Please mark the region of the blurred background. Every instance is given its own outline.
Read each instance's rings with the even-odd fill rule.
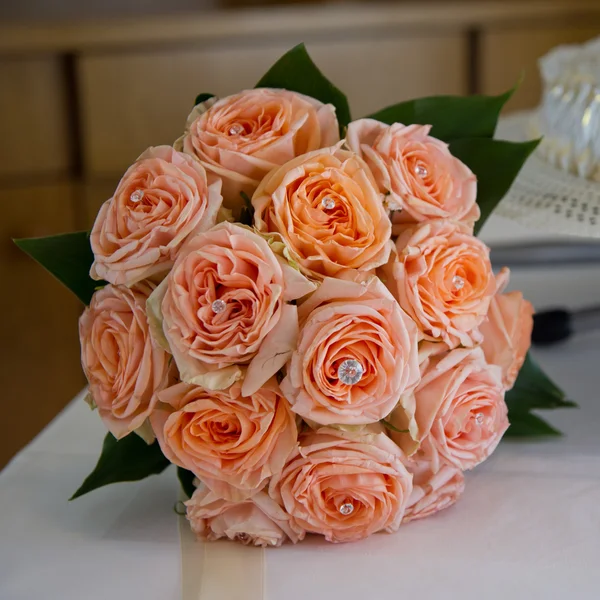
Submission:
[[[535,107],[541,90],[535,61],[556,44],[586,41],[600,33],[600,4],[597,0],[403,1],[371,2],[242,0],[20,0],[0,0],[0,274],[3,292],[0,297],[0,413],[3,425],[0,441],[0,468],[72,399],[85,383],[79,364],[77,317],[83,308],[75,298],[11,243],[11,238],[37,236],[90,228],[100,204],[110,197],[122,173],[148,145],[171,144],[180,134],[197,93],[204,92],[226,95],[251,86],[282,53],[302,40],[323,72],[348,94],[355,118],[391,103],[418,96],[441,94],[500,93],[513,86],[523,72],[526,78],[506,110]]]

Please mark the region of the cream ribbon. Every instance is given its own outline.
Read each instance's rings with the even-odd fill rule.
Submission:
[[[263,548],[246,546],[228,541],[203,542],[196,539],[185,516],[180,516],[178,525],[180,538],[181,562],[182,600],[264,600],[265,557]]]

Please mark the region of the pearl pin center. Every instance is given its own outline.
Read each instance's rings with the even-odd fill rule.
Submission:
[[[136,203],[140,202],[143,199],[144,195],[144,191],[140,189],[138,189],[131,193],[130,198],[131,202]]]
[[[223,312],[226,308],[226,304],[222,299],[218,299],[213,302],[211,306],[212,310],[215,314],[219,314]]]
[[[354,505],[348,502],[343,504],[339,507],[339,511],[342,515],[346,516],[351,514],[354,510]]]
[[[331,210],[334,208],[336,204],[334,199],[329,197],[325,197],[321,200],[321,204],[323,208],[327,210]]]
[[[338,377],[341,382],[347,385],[354,385],[360,381],[364,373],[364,368],[359,362],[353,359],[347,359],[341,363],[338,369]]]
[[[480,426],[483,424],[484,420],[484,416],[482,412],[480,412],[475,415],[475,421],[478,426]]]
[[[414,170],[415,174],[420,177],[424,178],[428,175],[428,171],[427,168],[422,165],[417,165]]]
[[[238,123],[234,123],[229,129],[229,135],[235,136],[239,135],[244,131],[244,127],[240,124]]]
[[[461,277],[457,275],[455,275],[452,280],[452,283],[454,287],[457,291],[459,291],[463,288],[465,284],[465,280]]]

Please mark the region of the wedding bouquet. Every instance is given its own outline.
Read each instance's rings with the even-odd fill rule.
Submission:
[[[181,137],[171,146],[149,147],[124,174],[113,196],[102,207],[91,231],[16,242],[66,284],[87,305],[79,322],[82,364],[89,383],[88,402],[109,429],[97,466],[73,497],[113,482],[138,480],[175,464],[186,496],[186,513],[194,533],[209,540],[224,537],[249,544],[274,546],[302,540],[306,533],[323,535],[330,542],[356,541],[378,531],[395,532],[404,523],[428,516],[453,504],[465,489],[464,473],[489,458],[504,434],[525,435],[558,433],[531,410],[572,405],[528,357],[533,309],[517,290],[507,293],[508,269],[494,275],[487,246],[475,236],[538,142],[512,143],[492,139],[499,112],[511,93],[496,97],[435,97],[400,103],[353,122],[345,96],[320,73],[301,44],[282,57],[253,89],[220,99],[206,93],[198,97]]]

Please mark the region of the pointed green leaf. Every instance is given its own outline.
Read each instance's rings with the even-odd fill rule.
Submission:
[[[303,42],[290,50],[280,58],[258,82],[256,87],[282,88],[304,94],[327,104],[332,104],[336,109],[337,118],[340,126],[340,135],[343,135],[343,130],[351,120],[349,105],[346,96],[326,78],[311,59]]]
[[[17,246],[29,255],[46,269],[74,293],[83,303],[88,304],[96,288],[104,283],[92,280],[89,275],[90,268],[94,259],[87,232],[70,233],[40,238],[31,238],[14,240]]]
[[[514,415],[510,421],[510,426],[505,434],[505,437],[520,437],[543,436],[559,436],[563,434],[545,421],[532,413],[519,413],[518,415]]]
[[[192,472],[177,466],[177,475],[184,493],[186,494],[188,498],[191,498],[196,488],[193,483],[195,476]]]
[[[551,409],[577,407],[577,404],[566,399],[564,392],[543,372],[529,353],[528,353],[514,386],[506,395],[506,402],[509,409],[509,417],[518,413],[526,413],[533,409]]]
[[[149,445],[136,434],[132,433],[118,441],[112,434],[108,433],[105,438],[101,455],[96,466],[92,472],[69,500],[73,500],[95,489],[117,482],[138,481],[150,475],[161,473],[171,463],[165,458],[157,441]]]
[[[432,125],[431,135],[446,142],[462,138],[490,138],[494,135],[500,111],[514,92],[514,88],[501,95],[497,96],[488,96],[476,95],[464,97],[460,96],[437,96],[417,99],[404,102],[387,107],[368,116],[368,117],[388,124],[399,123],[406,125],[415,124]]]
[[[540,140],[534,140],[526,142],[513,142],[483,138],[466,138],[450,142],[450,151],[473,171],[477,178],[477,202],[480,208],[481,216],[475,227],[475,234],[479,231],[496,206],[508,191],[523,165],[529,156],[537,146]]]
[[[197,94],[194,105],[195,106],[204,102],[214,97],[214,94],[206,93],[202,93],[198,95]]]

